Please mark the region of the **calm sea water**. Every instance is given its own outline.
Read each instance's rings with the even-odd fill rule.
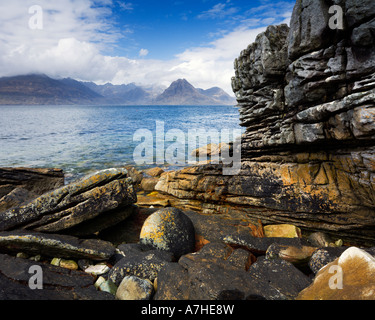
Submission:
[[[147,129],[156,134],[156,121],[162,121],[165,125],[165,132],[171,129],[179,129],[187,134],[189,129],[240,129],[238,109],[232,106],[0,106],[0,167],[51,167],[63,169],[66,175],[66,180],[70,181],[95,170],[128,165],[134,165],[133,154],[135,148],[140,142],[133,142],[134,133],[139,129]]]

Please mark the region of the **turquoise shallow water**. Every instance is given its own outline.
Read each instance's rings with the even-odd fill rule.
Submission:
[[[49,167],[62,168],[65,172],[67,181],[75,179],[91,171],[120,166],[135,164],[133,154],[135,149],[141,142],[133,141],[134,134],[138,129],[150,130],[156,139],[156,122],[163,123],[165,133],[172,129],[177,129],[187,134],[189,129],[202,129],[206,130],[215,129],[220,132],[224,129],[240,129],[238,109],[231,106],[0,106],[0,167]]]

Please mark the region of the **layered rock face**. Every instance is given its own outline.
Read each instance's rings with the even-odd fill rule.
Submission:
[[[78,181],[46,193],[36,198],[27,204],[15,207],[6,211],[0,212],[0,231],[8,230],[23,229],[49,233],[67,233],[72,235],[81,236],[90,235],[105,229],[118,223],[124,220],[132,214],[134,209],[132,204],[136,202],[136,197],[131,178],[128,178],[128,171],[125,169],[108,169],[97,172]]]
[[[20,205],[44,193],[63,186],[64,184],[64,175],[62,169],[45,169],[23,168],[0,168],[0,211],[4,211],[14,206]]]
[[[226,212],[230,214],[241,212],[252,218],[261,219],[263,223],[292,223],[303,228],[330,232],[348,239],[375,242],[375,72],[375,3],[370,0],[356,1],[352,0],[318,1],[297,0],[290,25],[271,26],[243,51],[235,62],[235,76],[232,80],[232,86],[237,98],[241,123],[247,129],[242,138],[242,169],[238,176],[221,176],[219,166],[192,168],[163,176],[156,189],[178,197],[195,201],[194,206],[201,207],[203,212],[214,213]]]

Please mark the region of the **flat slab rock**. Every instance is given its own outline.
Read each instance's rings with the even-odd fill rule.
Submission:
[[[64,230],[68,230],[89,220],[92,221],[100,216],[128,206],[136,202],[136,194],[126,169],[107,169],[93,174],[82,179],[76,182],[47,193],[35,199],[26,205],[17,207],[0,213],[0,231],[19,229],[30,229],[35,231],[53,233],[60,233]],[[100,223],[96,226],[100,229]],[[89,232],[93,232],[91,227]]]
[[[97,291],[94,285],[94,277],[83,272],[71,270],[20,258],[17,258],[2,254],[0,254],[0,300],[112,300],[115,298],[111,294],[104,292]],[[41,276],[39,284],[36,278],[38,272]],[[34,288],[37,284],[39,288]]]
[[[44,169],[38,168],[0,168],[0,212],[10,209],[11,207],[18,206],[31,200],[38,196],[55,189],[64,186],[64,174],[61,169],[45,168]]]
[[[53,258],[54,257],[69,259],[87,259],[99,261],[109,259],[115,252],[115,247],[109,242],[93,239],[87,239],[83,240],[71,236],[52,234],[45,234],[36,232],[21,230],[5,232],[0,232],[0,252],[7,253],[12,253],[23,252],[32,255],[40,255]]]

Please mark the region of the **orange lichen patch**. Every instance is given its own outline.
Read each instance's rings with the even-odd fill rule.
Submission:
[[[161,214],[154,214],[148,217],[145,221],[140,234],[140,238],[147,239],[152,242],[159,247],[168,250],[167,246],[168,246],[167,236],[169,232],[176,228],[176,224],[175,220],[176,216],[174,215],[172,210],[166,210]]]
[[[195,237],[195,250],[196,252],[202,249],[205,245],[210,243],[210,241],[206,240],[203,236],[196,234]]]
[[[290,187],[285,191],[289,196],[295,199],[301,198],[301,203],[303,203],[304,198],[310,198],[318,202],[320,198],[321,204],[325,203],[325,206],[335,206],[340,205],[339,199],[342,191],[338,189],[338,174],[336,168],[331,164],[323,163],[319,164],[303,163],[299,163],[297,164],[283,164],[279,169],[274,172],[275,176],[275,179],[280,179],[283,185]],[[346,184],[345,185],[350,189],[350,185]]]
[[[248,271],[251,265],[255,263],[257,260],[255,256],[255,255],[250,252],[249,251],[249,255],[247,261],[245,265],[245,270]]]
[[[252,236],[262,238],[265,236],[264,233],[264,229],[261,221],[259,219],[258,221],[258,226],[251,223],[248,224],[248,226],[251,230],[251,232]]]

